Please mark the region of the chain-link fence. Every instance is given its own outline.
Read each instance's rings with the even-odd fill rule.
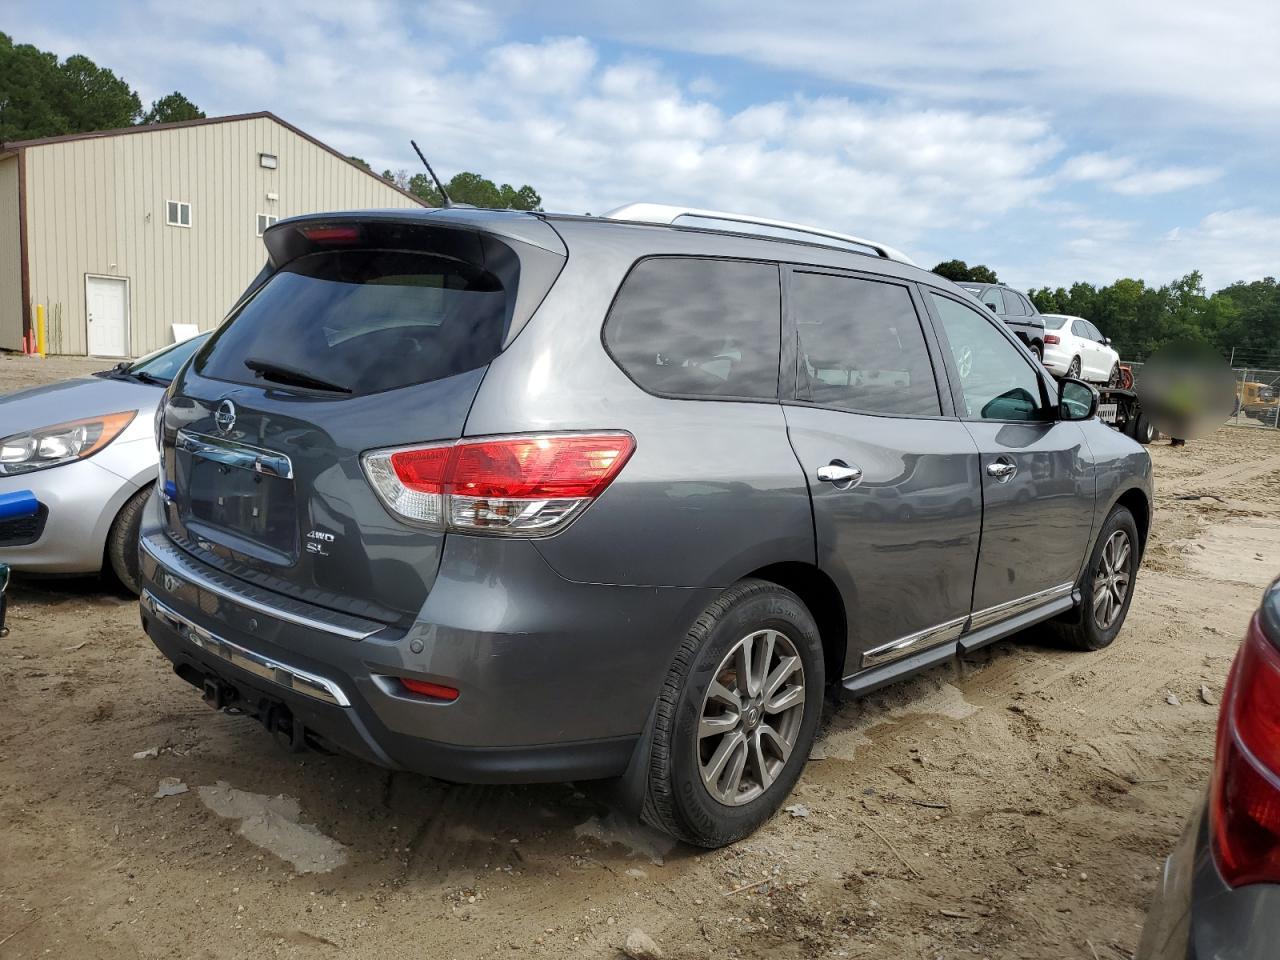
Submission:
[[[1236,381],[1236,400],[1233,414],[1227,422],[1233,425],[1259,428],[1280,429],[1280,370],[1238,367],[1233,369]],[[1132,370],[1135,386],[1140,378],[1143,362],[1124,362]]]

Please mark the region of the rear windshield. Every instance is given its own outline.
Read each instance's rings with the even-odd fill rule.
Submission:
[[[285,265],[214,337],[209,348],[196,358],[195,370],[203,376],[240,383],[294,386],[299,382],[278,371],[293,371],[356,396],[441,379],[486,365],[500,352],[508,316],[508,294],[495,276],[478,267],[425,253],[395,250],[349,249],[305,255]]]
[[[1062,316],[1043,315],[1044,327],[1048,330],[1054,330],[1061,329],[1067,323],[1069,318]]]

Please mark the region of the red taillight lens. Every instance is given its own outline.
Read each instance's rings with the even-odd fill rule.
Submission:
[[[402,677],[400,681],[403,687],[410,692],[436,699],[452,702],[458,698],[460,691],[451,687],[426,681]]]
[[[1044,343],[1047,345],[1056,345],[1061,343],[1061,340],[1059,336],[1054,334],[1046,334],[1044,337]]]
[[[1215,859],[1225,881],[1232,886],[1264,882],[1280,882],[1280,651],[1267,639],[1255,614],[1230,674],[1222,700],[1210,801]]]
[[[421,493],[443,493],[453,446],[445,446],[393,452],[390,461],[395,474],[402,483],[411,490]]]
[[[552,436],[506,439],[459,444],[450,482],[450,492],[472,497],[501,498],[576,498],[597,496],[619,471],[634,447],[634,442],[628,434],[594,436]]]
[[[520,536],[544,536],[562,529],[612,482],[634,451],[635,440],[627,433],[533,435],[462,441],[406,449],[370,452],[363,457],[365,471],[382,500],[396,514],[409,521],[442,529]]]

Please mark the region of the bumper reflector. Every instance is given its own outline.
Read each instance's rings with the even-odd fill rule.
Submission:
[[[413,693],[432,698],[452,702],[458,698],[459,694],[457,689],[443,685],[415,679],[401,677],[400,682],[404,688]]]

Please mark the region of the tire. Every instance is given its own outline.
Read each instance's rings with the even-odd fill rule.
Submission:
[[[1140,561],[1138,532],[1132,513],[1125,507],[1117,504],[1108,516],[1101,529],[1080,584],[1081,604],[1076,610],[1076,621],[1057,624],[1060,640],[1069,648],[1084,651],[1096,651],[1109,646],[1123,626],[1132,598]],[[1122,599],[1117,600],[1115,589],[1109,586],[1103,590],[1099,585],[1100,574],[1111,584],[1119,583],[1112,571],[1121,567],[1125,576]],[[1127,543],[1127,553],[1124,564],[1112,563],[1117,555],[1111,552],[1110,545],[1116,542]]]
[[[1068,368],[1066,376],[1074,378],[1080,378],[1081,368],[1081,359],[1077,356],[1072,359]]]
[[[658,698],[642,816],[646,822],[690,844],[707,848],[721,847],[749,835],[776,812],[793,787],[807,759],[822,712],[825,679],[823,650],[817,626],[810,612],[794,593],[768,581],[747,579],[729,588],[701,614],[678,648]],[[714,681],[734,695],[742,692],[737,659],[730,654],[751,643],[753,664],[765,653],[770,633],[775,633],[769,662],[762,672],[766,680],[783,669],[783,659],[797,658],[803,677],[783,673],[775,700],[802,695],[803,701],[778,712],[767,712],[762,694],[747,698],[747,709],[733,710],[728,699],[710,695]],[[698,736],[704,719],[721,722],[722,732]],[[776,744],[780,739],[791,743],[784,759]],[[758,744],[766,776],[760,776],[761,764],[753,755]],[[704,779],[703,770],[712,772],[711,787]],[[767,727],[775,739],[761,732]]]
[[[107,537],[107,559],[112,571],[123,586],[136,596],[140,591],[140,577],[138,547],[143,512],[151,494],[151,486],[147,485],[144,489],[133,495],[120,510],[113,521]]]
[[[1140,412],[1130,421],[1129,430],[1131,437],[1141,444],[1146,445],[1154,441],[1156,437],[1155,427],[1146,415]]]
[[[1107,382],[1107,386],[1113,388],[1119,385],[1121,378],[1121,371],[1118,363],[1113,365],[1109,374]]]
[[[1029,346],[1038,363],[1043,363],[1043,358],[1044,354],[1043,347],[1039,342],[1034,342]]]

